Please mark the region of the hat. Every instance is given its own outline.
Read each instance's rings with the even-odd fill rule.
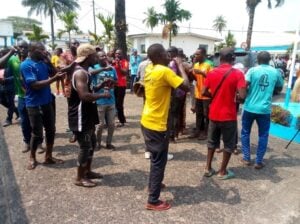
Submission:
[[[220,50],[220,58],[232,59],[232,61],[235,57],[234,48],[231,48],[227,47]]]
[[[77,49],[77,57],[75,61],[77,63],[81,63],[90,55],[96,53],[95,47],[89,44],[84,44],[80,45]]]

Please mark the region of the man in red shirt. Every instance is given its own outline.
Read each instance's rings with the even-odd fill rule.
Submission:
[[[120,123],[117,127],[123,127],[126,122],[126,119],[124,113],[124,100],[126,92],[126,85],[127,87],[126,77],[128,73],[129,65],[128,61],[124,58],[123,59],[123,54],[122,50],[118,49],[115,53],[115,58],[113,62],[113,66],[117,72],[117,76],[118,80],[115,89],[116,106],[118,118]]]
[[[235,61],[234,50],[230,48],[225,48],[220,51],[220,66],[209,72],[205,81],[202,93],[203,95],[212,97],[209,113],[208,144],[208,150],[207,163],[204,176],[209,177],[216,173],[215,172],[211,165],[215,150],[220,147],[220,139],[222,134],[224,146],[222,163],[218,175],[219,179],[226,180],[234,177],[234,173],[226,168],[235,147],[235,141],[237,129],[237,121],[236,98],[237,92],[240,99],[244,99],[246,95],[246,84],[244,76],[242,72],[236,69],[232,68],[232,63]]]

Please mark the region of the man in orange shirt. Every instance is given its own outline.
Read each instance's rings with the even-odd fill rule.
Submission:
[[[193,138],[200,137],[197,139],[201,140],[205,140],[207,138],[208,122],[209,122],[208,115],[208,110],[210,102],[210,98],[203,96],[202,95],[202,89],[204,88],[204,84],[206,77],[207,73],[213,69],[212,65],[206,61],[206,49],[204,48],[198,48],[195,53],[195,57],[196,63],[194,64],[193,71],[194,79],[196,80],[197,84],[195,90],[195,96],[196,102],[195,106],[196,116],[196,129],[195,133],[191,136],[189,137]],[[203,130],[202,134],[201,130]]]

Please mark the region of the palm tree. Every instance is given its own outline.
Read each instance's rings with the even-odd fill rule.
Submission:
[[[253,27],[254,22],[255,10],[257,6],[261,1],[262,0],[246,0],[247,10],[248,10],[249,20],[247,34],[247,41],[246,39],[247,46],[246,50],[249,50],[251,47],[251,42]],[[284,0],[275,0],[276,4],[275,7],[277,7],[281,6],[284,2]],[[272,9],[272,1],[270,0],[268,0],[268,8]]]
[[[126,35],[127,29],[126,19],[125,8],[125,0],[115,0],[115,24],[116,42],[116,48],[121,49],[122,49],[124,55],[127,55]]]
[[[146,15],[146,19],[143,20],[143,23],[146,23],[146,26],[151,28],[151,32],[152,31],[154,27],[158,25],[159,22],[158,15],[155,10],[154,7],[151,7],[146,10],[148,11],[143,13]]]
[[[213,28],[222,35],[222,32],[226,29],[227,25],[227,21],[225,19],[223,15],[219,15],[214,19],[213,24]]]
[[[110,41],[112,38],[112,32],[114,31],[114,27],[113,20],[114,22],[114,17],[113,15],[109,15],[106,17],[103,15],[99,13],[99,14],[96,15],[96,16],[100,21],[102,24],[104,28],[104,35],[106,35]]]
[[[98,35],[90,31],[88,31],[89,34],[92,39],[91,41],[90,39],[90,43],[94,45],[99,45],[102,41],[102,36],[100,35]]]
[[[76,23],[77,23],[77,13],[70,11],[63,14],[61,14],[58,16],[60,20],[64,23],[64,27],[66,28],[62,29],[64,30],[60,29],[58,31],[57,37],[58,35],[59,39],[64,33],[68,33],[69,43],[69,47],[71,43],[71,32],[74,31],[77,33],[79,30],[79,28]]]
[[[164,25],[163,27],[162,36],[164,38],[169,38],[169,46],[171,46],[172,40],[172,35],[175,36],[178,34],[179,25],[178,27],[177,22],[181,22],[185,20],[187,20],[191,18],[191,14],[190,12],[186,10],[180,9],[180,2],[176,0],[165,0],[165,2],[163,5],[165,12],[163,13],[157,13],[154,9],[153,7],[148,9],[147,13],[144,13],[148,16],[147,17],[143,22],[145,23],[152,29],[160,23]]]
[[[42,14],[46,16],[50,16],[51,26],[51,32],[52,46],[54,46],[54,42],[55,38],[54,33],[54,18],[55,14],[60,14],[69,11],[73,11],[78,8],[79,8],[79,3],[75,0],[22,0],[22,5],[26,7],[30,7],[29,11],[29,15],[30,15],[35,11],[37,15]]]
[[[42,41],[44,42],[47,38],[48,40],[49,36],[44,34],[43,35],[43,31],[42,28],[34,24],[32,26],[32,33],[26,33],[25,35],[27,36],[28,40],[33,41]]]
[[[236,41],[233,34],[232,35],[231,31],[228,31],[227,37],[226,35],[225,38],[225,43],[227,47],[229,47],[234,48],[236,44]]]

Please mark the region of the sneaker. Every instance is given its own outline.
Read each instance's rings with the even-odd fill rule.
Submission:
[[[6,127],[12,125],[12,122],[7,120],[3,123],[3,127]]]
[[[146,153],[145,151],[145,159],[150,159],[151,154],[149,154],[151,153],[147,151]]]
[[[173,154],[169,154],[169,152],[167,157],[168,161],[173,159],[174,157],[174,155]]]
[[[147,203],[146,208],[147,210],[160,211],[167,210],[171,208],[171,205],[165,201],[160,201],[156,204],[153,204]]]

